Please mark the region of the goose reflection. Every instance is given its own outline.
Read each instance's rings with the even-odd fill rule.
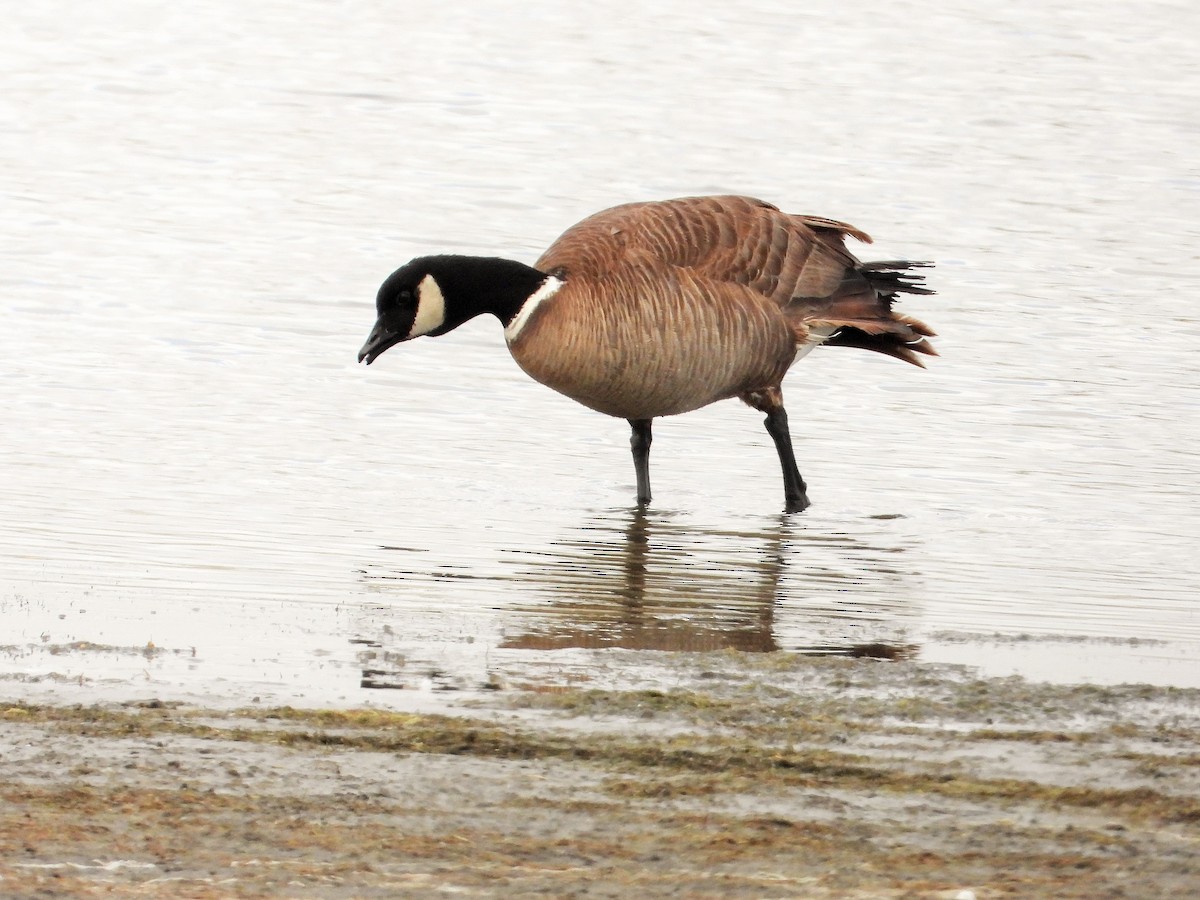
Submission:
[[[412,687],[414,671],[432,682],[469,686],[474,679],[460,675],[463,633],[484,650],[544,650],[616,648],[667,651],[776,651],[894,658],[913,654],[909,638],[920,611],[920,577],[906,560],[904,529],[883,518],[846,521],[841,529],[819,527],[785,514],[742,521],[741,527],[708,527],[681,515],[635,508],[598,512],[557,541],[529,539],[524,546],[501,548],[469,559],[403,543],[379,548],[385,556],[359,572],[377,601],[358,608],[365,621],[355,641],[363,645],[363,687]]]
[[[773,631],[776,599],[785,566],[784,547],[788,537],[790,517],[783,516],[755,532],[714,531],[676,523],[668,516],[650,514],[639,508],[622,515],[600,516],[581,529],[581,536],[555,543],[550,550],[534,555],[520,579],[550,598],[549,603],[517,605],[515,625],[520,634],[506,636],[500,646],[515,649],[546,649],[620,647],[625,649],[694,651],[724,649],[764,652],[779,649]],[[735,546],[751,546],[751,553],[737,552]]]
[[[908,604],[888,592],[887,585],[905,577],[892,558],[899,548],[837,534],[811,533],[786,513],[747,530],[718,530],[677,522],[667,515],[637,509],[595,518],[576,536],[533,555],[518,577],[549,600],[513,607],[501,647],[515,649],[618,648],[646,650],[703,651],[727,649],[765,653],[783,648],[810,653],[883,656],[907,655],[912,647],[894,639]],[[783,638],[776,619],[783,607],[798,612],[808,627],[788,627]]]

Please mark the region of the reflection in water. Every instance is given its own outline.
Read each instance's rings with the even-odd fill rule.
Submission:
[[[894,658],[911,655],[915,648],[905,640],[913,620],[913,576],[895,563],[904,548],[887,521],[865,520],[859,535],[817,529],[806,518],[779,514],[740,529],[704,527],[668,512],[622,509],[596,515],[569,536],[524,548],[500,550],[498,567],[483,562],[452,572],[415,548],[384,547],[389,562],[370,566],[362,575],[384,595],[421,594],[421,585],[440,584],[445,605],[441,610],[405,608],[402,627],[384,606],[375,608],[392,622],[363,658],[365,687],[410,686],[412,673],[379,665],[388,651],[402,663],[421,641],[419,631],[460,604],[478,610],[480,597],[488,596],[498,616],[493,631],[483,639],[499,650],[625,649],[677,651],[735,650],[761,653],[782,649],[810,653]],[[423,678],[438,685],[456,678],[441,663],[421,668]],[[510,597],[496,605],[497,587]]]
[[[619,519],[601,518],[584,527],[584,536],[552,545],[524,575],[525,582],[554,597],[549,607],[520,605],[522,634],[504,639],[503,648],[542,649],[617,647],[629,649],[682,650],[691,651],[729,649],[764,652],[778,649],[773,628],[776,601],[786,563],[784,548],[791,527],[785,515],[769,527],[755,534],[701,530],[660,516],[651,517],[641,508],[631,511],[624,526]],[[704,561],[703,548],[733,537],[751,552]]]
[[[891,603],[878,604],[864,586],[881,576],[888,582],[900,573],[881,560],[899,548],[881,548],[841,535],[808,533],[802,518],[781,514],[757,530],[723,530],[699,527],[636,508],[628,513],[599,517],[583,528],[583,536],[565,540],[538,554],[537,563],[522,574],[525,582],[554,597],[550,605],[520,605],[520,635],[507,637],[501,647],[539,649],[618,647],[629,649],[698,651],[728,649],[767,653],[784,647],[805,652],[882,656],[894,655],[887,644],[860,641],[850,634],[816,644],[781,641],[776,619],[781,607],[795,608],[817,618],[861,621],[889,617]],[[830,548],[840,560],[832,566],[827,558]],[[845,565],[854,556],[860,557],[860,565]]]

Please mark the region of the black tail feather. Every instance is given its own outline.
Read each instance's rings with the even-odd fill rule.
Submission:
[[[860,270],[869,283],[882,295],[890,297],[897,293],[920,294],[926,295],[936,293],[933,289],[924,286],[925,275],[909,271],[916,268],[932,267],[934,263],[927,261],[890,260],[861,263]]]
[[[937,356],[937,352],[926,338],[936,336],[930,328],[918,319],[892,312],[892,301],[898,293],[925,295],[936,293],[924,284],[924,276],[910,270],[933,266],[932,262],[893,260],[862,263],[853,273],[864,279],[887,310],[886,329],[877,326],[858,328],[848,323],[825,341],[825,345],[852,347],[869,350],[891,356],[918,366],[923,366],[918,354]]]

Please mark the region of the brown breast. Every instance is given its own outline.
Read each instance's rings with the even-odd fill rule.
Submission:
[[[569,277],[563,288],[540,306],[509,346],[515,360],[532,378],[597,411],[624,418],[639,419],[682,413],[746,391],[779,383],[795,355],[795,337],[780,309],[748,289],[712,284],[683,271],[650,277],[637,272],[620,272],[600,283]]]
[[[842,233],[854,231],[839,223],[786,215],[768,204],[742,197],[707,197],[620,206],[594,215],[565,232],[536,263],[538,270],[560,274],[565,286],[541,304],[509,344],[515,360],[533,378],[595,410],[623,418],[645,418],[682,413],[748,391],[779,385],[808,329],[788,308],[793,297],[831,295],[854,260],[842,246]]]

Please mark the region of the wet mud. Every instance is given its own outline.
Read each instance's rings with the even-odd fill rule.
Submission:
[[[90,705],[21,701],[0,703],[0,754],[6,762],[0,809],[0,891],[4,896],[371,897],[477,896],[868,897],[1140,897],[1193,895],[1200,885],[1200,691],[1147,686],[1042,685],[1017,679],[982,679],[966,669],[917,662],[724,653],[682,655],[657,664],[664,689],[599,687],[544,679],[454,695],[439,714],[392,709],[210,708],[152,698]]]

